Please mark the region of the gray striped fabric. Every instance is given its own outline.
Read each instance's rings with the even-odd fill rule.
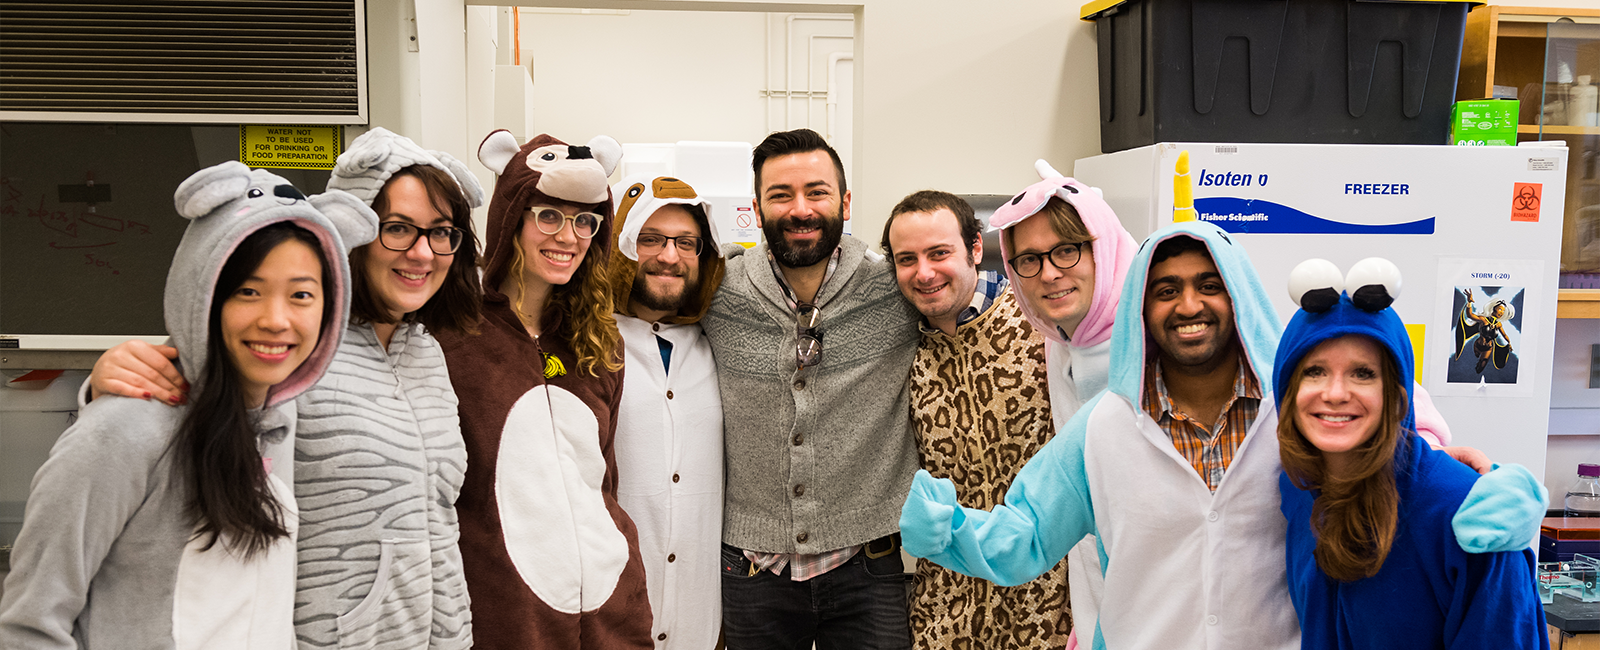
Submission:
[[[300,399],[295,489],[301,512],[295,621],[299,648],[469,648],[472,644],[469,604],[458,545],[459,534],[454,506],[465,473],[466,453],[457,418],[457,402],[438,343],[419,324],[402,325],[395,333],[386,354],[370,325],[351,324],[326,376]]]

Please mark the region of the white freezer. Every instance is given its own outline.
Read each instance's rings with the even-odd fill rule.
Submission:
[[[1296,309],[1286,289],[1286,276],[1297,263],[1313,257],[1327,258],[1346,272],[1357,260],[1372,256],[1387,257],[1401,268],[1404,285],[1395,307],[1420,349],[1419,378],[1449,422],[1456,444],[1478,447],[1497,462],[1519,462],[1541,477],[1544,468],[1567,155],[1566,149],[1523,147],[1166,143],[1076,160],[1075,178],[1099,189],[1136,240],[1173,221],[1176,173],[1181,152],[1187,151],[1195,214],[1236,235],[1249,252],[1284,324]],[[1453,329],[1466,288],[1474,289],[1474,311],[1482,311],[1496,296],[1521,309],[1507,321],[1514,365],[1472,373],[1473,363],[1453,362],[1456,335]]]

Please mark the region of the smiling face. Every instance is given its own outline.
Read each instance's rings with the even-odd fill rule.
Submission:
[[[850,218],[850,193],[840,194],[838,173],[827,151],[815,150],[774,157],[765,161],[758,180],[760,191],[755,201],[757,216],[768,246],[781,265],[790,268],[808,267],[824,261],[839,246],[844,222]]]
[[[438,291],[448,274],[455,255],[440,255],[432,252],[426,237],[419,236],[407,251],[390,251],[377,239],[365,246],[365,263],[362,272],[366,274],[367,286],[374,294],[380,304],[396,322],[404,315],[418,310]],[[381,232],[395,224],[407,224],[424,229],[451,225],[450,217],[432,199],[423,183],[414,176],[404,175],[395,178],[387,184],[374,204],[385,206],[379,215]],[[398,230],[410,230],[399,225]]]
[[[1230,358],[1234,343],[1234,321],[1230,296],[1213,260],[1205,253],[1189,250],[1151,265],[1144,303],[1144,314],[1147,331],[1159,348],[1164,368],[1194,374],[1204,374],[1219,367]]]
[[[651,251],[639,250],[639,266],[630,296],[636,312],[645,320],[654,321],[679,310],[685,302],[699,291],[700,256],[679,251],[675,240],[670,240],[658,249]],[[668,204],[657,210],[641,228],[640,233],[674,237],[684,236],[703,237],[699,227],[689,210],[678,204]],[[712,242],[703,242],[701,246],[710,246]]]
[[[1322,342],[1303,358],[1300,364],[1300,382],[1295,397],[1294,423],[1307,441],[1322,452],[1330,472],[1335,474],[1346,465],[1349,453],[1373,437],[1381,423],[1384,406],[1384,375],[1383,352],[1376,342],[1366,336],[1350,335]]]
[[[1095,285],[1095,265],[1091,245],[1083,248],[1078,263],[1063,271],[1047,259],[1042,260],[1040,273],[1031,278],[1017,278],[1021,296],[1027,301],[1034,312],[1052,322],[1069,336],[1073,335],[1092,304]],[[1050,250],[1065,243],[1073,243],[1062,238],[1052,226],[1049,215],[1039,212],[1007,229],[1006,236],[1011,237],[1009,254],[1012,258],[1032,253],[1048,259]]]
[[[311,247],[298,240],[288,240],[276,246],[242,284],[225,299],[220,314],[220,326],[224,347],[236,369],[250,405],[257,406],[264,402],[268,389],[288,378],[310,355],[318,342],[324,299],[321,259]]]
[[[592,242],[591,238],[580,238],[574,233],[572,219],[564,220],[559,230],[554,235],[548,235],[540,231],[534,214],[541,208],[554,208],[569,216],[593,210],[591,206],[564,203],[559,205],[535,204],[530,206],[535,212],[525,212],[518,235],[524,258],[523,274],[527,292],[532,295],[548,295],[550,288],[563,285],[570,281],[582,262]]]
[[[960,313],[971,303],[977,283],[976,265],[982,256],[981,239],[971,243],[963,242],[957,217],[949,209],[941,208],[931,212],[908,212],[897,215],[890,226],[888,234],[898,286],[907,299],[925,316],[930,324],[952,334]]]

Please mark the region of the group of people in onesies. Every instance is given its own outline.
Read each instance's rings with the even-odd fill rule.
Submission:
[[[615,442],[624,382],[616,269],[637,273],[637,233],[617,221],[628,205],[608,184],[622,151],[609,137],[576,147],[545,134],[523,143],[498,130],[480,146],[479,159],[497,174],[481,244],[470,213],[486,201],[478,181],[460,160],[374,127],[341,154],[324,193],[307,196],[280,177],[233,161],[198,171],[175,190],[175,210],[190,222],[174,257],[163,300],[171,347],[126,343],[108,352],[85,387],[85,405],[36,475],[0,603],[0,648],[652,648],[651,602],[637,528],[618,500]],[[1089,187],[1056,175],[1028,188],[990,222],[1000,229],[1011,289],[1068,255],[1092,258],[1091,303],[1066,329],[1017,292],[1018,313],[1048,339],[1050,422],[1041,444],[988,508],[963,508],[951,481],[918,471],[899,518],[905,551],[956,572],[1005,585],[1029,582],[1071,554],[1072,602],[1079,626],[1071,643],[1094,648],[1385,648],[1548,647],[1527,543],[1545,496],[1525,469],[1498,468],[1494,489],[1418,434],[1411,345],[1390,303],[1398,283],[1382,271],[1344,274],[1313,264],[1297,274],[1300,310],[1283,329],[1241,245],[1209,223],[1178,223],[1136,243]],[[1224,481],[1208,486],[1150,415],[1192,349],[1209,341],[1232,347],[1242,389],[1265,400]],[[1033,215],[1047,213],[1084,239],[1058,251],[1016,255],[1014,236]],[[1205,317],[1167,329],[1158,316],[1198,304]],[[152,384],[186,396],[151,400]]]

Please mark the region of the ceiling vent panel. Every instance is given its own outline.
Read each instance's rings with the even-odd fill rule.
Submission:
[[[163,0],[120,3],[75,1],[23,2],[4,0],[0,2],[0,119],[33,121],[282,122],[325,124],[365,124],[366,120],[364,9],[360,0]]]

